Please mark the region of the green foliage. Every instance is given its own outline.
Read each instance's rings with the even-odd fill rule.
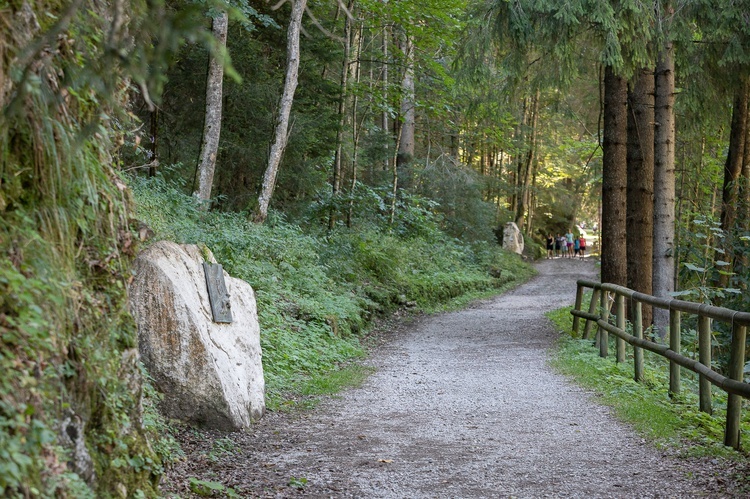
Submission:
[[[720,259],[721,255],[726,254],[723,245],[725,235],[718,222],[709,218],[695,218],[688,227],[681,226],[680,238],[683,242],[679,249],[679,253],[681,265],[680,274],[681,290],[673,293],[674,297],[710,304],[722,303],[729,295],[740,295],[742,291],[738,288],[718,285],[718,275],[733,276],[732,263]]]
[[[199,496],[204,497],[219,497],[238,498],[241,496],[232,488],[226,486],[219,482],[198,479],[194,477],[189,477],[189,485],[190,491]]]
[[[417,188],[422,196],[428,197],[436,202],[436,212],[441,215],[442,226],[449,235],[467,241],[481,240],[486,241],[495,240],[491,229],[496,225],[495,218],[496,207],[482,199],[482,190],[484,186],[481,177],[470,168],[457,164],[445,155],[426,164],[417,171]]]
[[[143,425],[150,433],[150,444],[163,466],[168,466],[172,463],[184,458],[185,454],[175,437],[178,428],[171,422],[165,419],[158,410],[158,402],[164,397],[154,388],[151,378],[146,371],[144,366],[140,363],[140,367],[144,381],[143,388]]]
[[[213,441],[212,448],[207,455],[207,459],[212,462],[218,462],[223,456],[232,455],[238,452],[239,448],[233,440],[227,437],[223,437]]]
[[[224,209],[237,210],[252,209],[257,197],[275,124],[275,114],[282,89],[286,56],[286,31],[278,27],[287,24],[288,6],[272,11],[269,4],[251,2],[259,20],[252,32],[234,22],[230,22],[227,45],[233,68],[242,81],[225,81],[223,96],[222,129],[213,191],[216,196],[215,202]],[[285,210],[295,210],[302,199],[313,195],[325,185],[331,156],[330,144],[334,142],[337,127],[336,106],[339,88],[333,81],[320,78],[320,74],[341,54],[341,48],[312,25],[304,41],[301,56],[299,83],[294,100],[293,124],[280,169],[278,182],[274,194],[274,207]],[[206,69],[209,51],[205,44],[194,43],[183,46],[178,62],[166,72],[169,79],[158,121],[159,156],[162,164],[176,165],[163,172],[171,180],[181,180],[185,193],[195,189],[195,168],[201,142],[205,105]],[[152,118],[144,110],[139,114],[144,121]],[[143,161],[133,157],[130,162],[138,164]]]
[[[243,214],[201,211],[193,198],[183,194],[160,177],[149,179],[134,177],[131,182],[137,201],[138,217],[149,225],[159,237],[186,243],[204,243],[229,273],[250,282],[257,296],[268,401],[269,408],[279,407],[290,389],[300,390],[310,379],[330,372],[336,366],[364,353],[359,337],[372,317],[409,305],[425,306],[446,301],[473,291],[489,291],[509,282],[519,281],[531,275],[531,268],[489,242],[462,243],[440,232],[430,212],[420,208],[402,209],[395,225],[400,230],[379,230],[375,224],[360,230],[339,229],[329,234],[317,235],[290,224],[274,214],[266,225],[251,224]]]
[[[288,486],[295,488],[299,490],[303,490],[306,486],[308,481],[307,478],[303,477],[297,477],[291,476],[288,483]]]
[[[1,6],[3,19],[13,20],[0,25],[0,151],[0,346],[0,495],[7,497],[86,497],[125,494],[155,496],[161,470],[160,461],[147,442],[147,431],[141,425],[141,377],[137,359],[135,326],[127,310],[126,285],[136,240],[129,224],[129,197],[111,159],[132,121],[126,109],[131,81],[137,84],[142,95],[157,94],[163,83],[162,69],[184,37],[200,38],[189,6],[178,14],[167,12],[162,1],[113,3],[7,2]]]
[[[743,221],[738,221],[738,226],[728,232],[721,229],[719,222],[712,217],[688,213],[689,221],[680,223],[678,233],[681,243],[678,248],[680,290],[671,294],[679,299],[720,306],[736,310],[747,310],[748,294],[744,292],[750,283],[747,268],[743,269],[744,255],[750,242],[750,235],[742,229]],[[724,373],[729,361],[732,332],[731,325],[714,320],[713,325],[712,357],[716,369]],[[683,320],[683,329],[697,330],[697,318],[693,316]],[[696,340],[690,346],[695,349]],[[735,255],[734,259],[729,255]]]

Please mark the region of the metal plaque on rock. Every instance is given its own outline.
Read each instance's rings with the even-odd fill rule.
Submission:
[[[204,271],[212,313],[213,321],[217,323],[232,323],[233,321],[231,310],[230,296],[226,288],[223,273],[223,267],[219,264],[214,264],[203,262]]]

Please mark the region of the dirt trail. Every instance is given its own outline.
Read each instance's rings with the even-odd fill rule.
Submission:
[[[271,414],[248,434],[232,436],[242,451],[201,463],[200,441],[195,441],[191,461],[181,466],[203,469],[201,477],[221,481],[247,497],[369,497],[373,498],[583,497],[689,497],[709,495],[688,479],[687,464],[663,455],[610,415],[608,409],[596,404],[593,397],[547,367],[547,351],[556,336],[544,312],[573,303],[576,278],[596,276],[593,263],[558,258],[538,263],[539,275],[516,290],[461,311],[423,318],[391,337],[368,360],[377,370],[363,386],[326,401],[312,412],[294,416]],[[172,472],[173,478],[189,471],[178,468]],[[175,481],[167,487],[180,491]]]

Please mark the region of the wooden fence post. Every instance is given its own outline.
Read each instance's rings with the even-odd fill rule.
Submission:
[[[583,286],[577,283],[577,289],[575,303],[575,310],[580,311],[582,303],[583,295]],[[574,316],[573,318],[572,335],[574,338],[578,338],[579,324],[579,316]]]
[[[728,370],[729,377],[734,380],[742,381],[744,376],[745,347],[746,337],[746,326],[733,324],[731,345],[730,362]],[[740,438],[740,424],[742,401],[742,397],[738,395],[729,394],[727,405],[727,417],[725,433],[725,444],[739,450],[741,445]]]
[[[636,382],[642,382],[644,378],[643,376],[644,364],[644,353],[642,348],[634,346],[634,378]],[[633,335],[638,339],[643,339],[642,302],[636,301],[634,306],[633,327]]]
[[[591,314],[595,313],[597,307],[597,303],[601,294],[599,289],[594,288],[593,291],[589,308],[588,313]],[[584,326],[583,339],[590,339],[591,329],[593,322],[586,319]]]
[[[670,327],[669,331],[670,341],[670,349],[679,355],[681,348],[681,318],[679,310],[670,310]],[[681,367],[675,362],[670,360],[670,371],[669,390],[670,396],[677,395],[680,393],[681,385],[680,381]]]
[[[617,323],[617,327],[623,331],[625,331],[626,327],[625,300],[625,296],[619,293],[616,293],[616,303]],[[625,361],[626,351],[626,344],[624,339],[618,336],[617,335],[616,344],[616,362],[620,363]]]
[[[711,340],[711,321],[709,317],[699,316],[699,320],[698,324],[699,330],[699,362],[710,369],[712,361]],[[700,375],[699,380],[699,408],[701,412],[712,414],[712,393],[711,384],[705,376]]]
[[[606,358],[608,354],[608,332],[600,327],[599,330],[599,340],[600,357]],[[609,292],[602,290],[602,298],[601,321],[608,322],[610,313],[609,308]]]

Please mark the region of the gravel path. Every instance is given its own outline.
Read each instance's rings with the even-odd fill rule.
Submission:
[[[710,495],[688,479],[687,463],[662,454],[616,420],[586,392],[547,367],[547,351],[557,335],[543,312],[573,303],[576,278],[596,276],[593,263],[561,259],[539,262],[539,275],[518,289],[459,312],[424,317],[390,337],[368,360],[377,370],[363,385],[322,403],[317,409],[300,415],[269,414],[252,432],[232,436],[241,452],[203,464],[212,469],[206,478],[216,477],[247,497],[368,497],[372,498],[591,497],[689,497]],[[191,455],[206,459],[199,440],[192,441]],[[202,466],[193,459],[183,466]],[[179,492],[176,482],[166,487]]]

